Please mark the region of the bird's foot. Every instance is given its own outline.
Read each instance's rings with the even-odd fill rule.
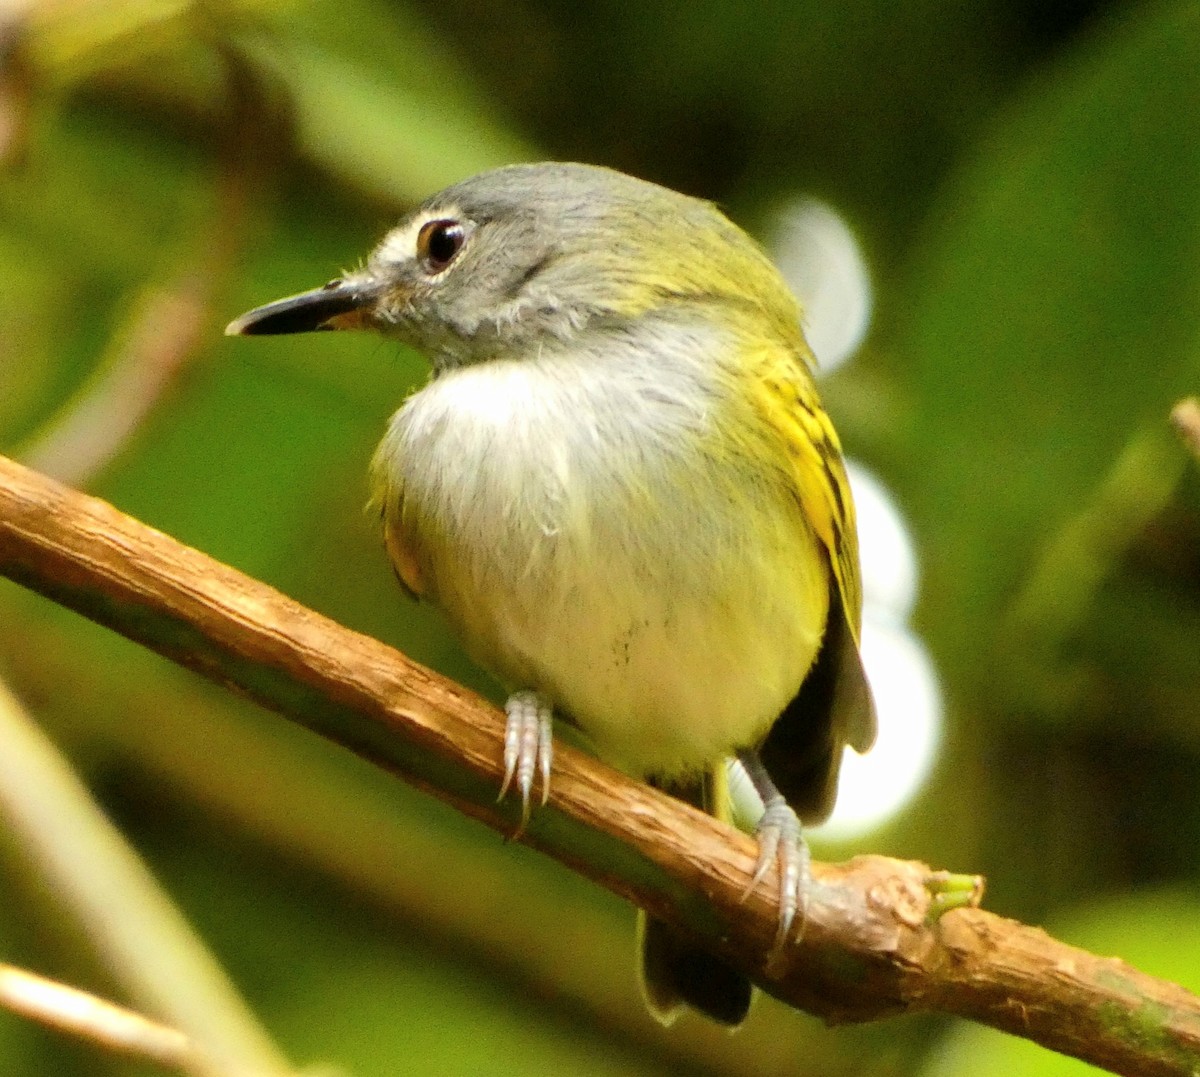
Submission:
[[[747,751],[739,753],[739,758],[764,803],[764,811],[756,827],[759,848],[755,871],[741,898],[744,902],[774,868],[779,882],[778,916],[776,933],[768,958],[768,968],[779,963],[795,922],[799,924],[798,935],[803,933],[807,915],[811,885],[810,854],[798,816],[775,786],[755,753]]]
[[[783,951],[794,923],[799,920],[799,930],[802,935],[807,914],[810,884],[810,855],[798,817],[780,795],[767,804],[756,829],[759,847],[756,869],[742,896],[745,901],[774,867],[779,881],[778,924],[769,959],[777,959]]]
[[[552,707],[549,701],[535,691],[526,690],[514,693],[508,698],[505,707],[507,717],[504,754],[505,772],[498,799],[503,800],[514,780],[521,797],[522,813],[520,824],[512,837],[519,837],[527,825],[531,811],[531,801],[536,773],[541,775],[541,805],[548,801],[553,750],[552,735]]]

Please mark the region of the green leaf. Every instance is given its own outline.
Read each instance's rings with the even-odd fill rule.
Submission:
[[[354,20],[347,20],[336,5],[309,3],[280,5],[274,20],[236,38],[241,47],[286,86],[300,145],[323,169],[367,195],[407,204],[476,172],[536,156],[530,145],[511,132],[445,42],[399,10],[363,2],[356,6]]]
[[[1195,311],[1200,294],[1200,141],[1195,136],[1195,117],[1200,114],[1200,8],[1179,3],[1111,22],[1075,54],[1031,84],[941,196],[934,226],[914,272],[909,323],[897,346],[911,372],[915,403],[908,447],[914,515],[929,547],[931,634],[955,672],[987,649],[996,620],[1030,566],[1031,557],[1064,520],[1080,512],[1137,431],[1164,425],[1171,405],[1200,375]]]

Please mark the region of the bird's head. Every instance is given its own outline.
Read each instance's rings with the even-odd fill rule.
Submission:
[[[348,328],[374,328],[423,350],[437,369],[533,353],[551,341],[568,341],[591,330],[616,331],[652,311],[696,309],[700,316],[733,316],[749,309],[796,324],[796,305],[759,247],[710,204],[606,168],[575,164],[514,165],[483,173],[431,196],[388,233],[361,268],[313,290],[250,311],[230,324],[228,334],[274,334]]]

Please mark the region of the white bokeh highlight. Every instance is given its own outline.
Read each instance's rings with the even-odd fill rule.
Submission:
[[[934,762],[941,739],[943,708],[939,681],[928,654],[918,638],[907,627],[864,619],[861,644],[864,663],[876,702],[879,734],[873,750],[862,756],[846,748],[836,806],[830,820],[812,832],[818,840],[840,841],[854,838],[878,828],[908,804],[925,783]]]
[[[843,217],[822,201],[809,197],[799,197],[785,207],[768,242],[770,254],[804,309],[804,332],[822,373],[828,373],[843,364],[859,347],[869,327],[872,308],[872,285],[859,242]]]
[[[910,617],[915,604],[919,582],[916,553],[911,534],[890,492],[876,476],[857,461],[847,460],[846,467],[857,515],[861,561],[865,619],[903,624]]]

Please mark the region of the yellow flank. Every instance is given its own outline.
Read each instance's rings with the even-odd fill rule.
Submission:
[[[405,590],[414,598],[424,597],[427,589],[420,563],[420,558],[416,550],[406,538],[407,529],[403,526],[401,513],[401,522],[384,519],[384,541],[386,550],[398,578]],[[398,505],[401,499],[397,498]]]
[[[719,303],[726,323],[737,328],[738,344],[730,373],[753,399],[768,427],[779,434],[790,464],[790,477],[805,515],[827,550],[855,644],[859,639],[862,601],[855,513],[837,434],[821,404],[812,378],[813,358],[801,331],[802,314],[798,302],[766,255],[709,203],[693,202],[698,213],[707,217],[701,226],[690,229],[671,259],[664,261],[655,246],[660,234],[654,229],[630,229],[590,255],[596,279],[606,281],[612,290],[604,309],[623,318],[638,319],[667,304],[692,303],[701,308]]]

